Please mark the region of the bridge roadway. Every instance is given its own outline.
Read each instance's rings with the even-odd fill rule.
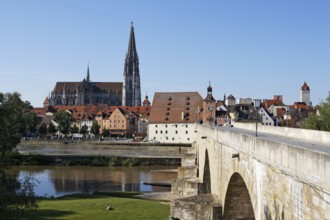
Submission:
[[[180,219],[250,219],[282,220],[287,219],[330,219],[330,132],[315,131],[300,129],[264,126],[258,126],[258,137],[255,136],[255,124],[234,123],[234,127],[215,127],[196,125],[196,152],[197,162],[195,171],[191,166],[181,170],[184,174],[178,176],[184,176],[184,180],[178,180],[175,185],[177,189],[172,189],[173,192],[177,191],[187,198],[175,201],[171,207],[171,215]],[[191,174],[189,179],[187,173]]]

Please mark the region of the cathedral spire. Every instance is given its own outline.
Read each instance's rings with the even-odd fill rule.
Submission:
[[[122,97],[122,105],[125,106],[141,106],[141,90],[140,81],[139,64],[139,60],[136,48],[136,46],[134,30],[133,22],[131,22],[130,36],[129,39],[128,49],[125,60],[124,71],[124,75],[123,73],[124,79]]]
[[[133,22],[131,22],[131,26],[130,35],[128,49],[127,56],[130,57],[135,58],[135,57],[137,58],[138,57],[136,47],[135,38],[134,29]]]
[[[89,63],[87,69],[87,74],[86,81],[89,82],[90,82],[90,76],[89,67]]]

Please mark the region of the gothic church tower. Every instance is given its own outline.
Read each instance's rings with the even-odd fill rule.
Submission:
[[[135,38],[134,31],[133,22],[131,22],[131,28],[129,42],[128,51],[125,58],[124,75],[123,73],[124,78],[122,96],[122,105],[125,106],[141,106],[141,90],[140,81],[139,64],[139,60],[136,48]]]

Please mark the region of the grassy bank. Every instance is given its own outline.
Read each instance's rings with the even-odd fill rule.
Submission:
[[[26,211],[18,214],[12,219],[25,220],[42,220],[53,219],[82,220],[91,220],[89,219],[98,220],[108,219],[125,220],[132,219],[139,220],[152,219],[167,220],[170,213],[168,204],[165,204],[158,201],[145,200],[132,197],[138,193],[99,193],[92,195],[73,195],[52,199],[42,199],[39,204],[39,209],[31,211]],[[114,210],[106,210],[110,205]],[[11,219],[7,217],[6,219]]]

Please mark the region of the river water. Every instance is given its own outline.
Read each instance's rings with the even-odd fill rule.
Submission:
[[[131,167],[100,167],[78,166],[20,166],[16,167],[13,167],[9,170],[10,174],[22,178],[29,176],[33,177],[37,182],[35,189],[35,194],[39,196],[54,197],[62,196],[67,194],[84,193],[89,194],[98,191],[110,191],[133,192],[157,192],[170,191],[170,187],[164,187],[145,185],[144,182],[155,182],[168,181],[177,178],[177,173],[172,171],[177,167],[169,166],[151,166],[145,167],[141,166]]]

